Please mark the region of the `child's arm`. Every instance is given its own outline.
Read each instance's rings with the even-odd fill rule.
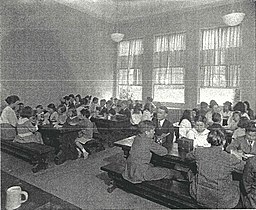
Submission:
[[[192,161],[196,159],[195,152],[197,150],[194,150],[186,154],[186,159]]]
[[[27,125],[28,130],[33,133],[35,133],[37,130],[37,126],[33,125],[30,119],[29,122]]]
[[[168,154],[168,152],[166,148],[157,143],[153,141],[151,142],[151,146],[150,150],[156,154],[162,156]]]
[[[227,146],[226,151],[230,153],[232,152],[230,151],[237,151],[238,149],[239,147],[240,149],[240,143],[239,139],[235,139]]]
[[[256,161],[256,158],[254,158],[252,159],[247,161],[247,162],[244,168],[243,178],[243,182],[246,192],[246,193],[250,193],[252,189],[253,188],[252,183],[254,183],[256,180],[255,174],[256,170],[253,166],[251,161]]]

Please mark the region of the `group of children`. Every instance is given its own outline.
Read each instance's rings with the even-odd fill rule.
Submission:
[[[241,202],[240,197],[242,197],[244,207],[249,208],[256,208],[256,145],[256,125],[252,109],[249,116],[245,103],[249,108],[248,103],[238,102],[231,111],[231,103],[225,102],[223,110],[220,110],[216,102],[211,100],[210,109],[205,109],[205,102],[201,103],[203,109],[186,110],[178,123],[180,136],[193,140],[194,145],[194,150],[186,155],[187,160],[192,160],[196,162],[197,168],[197,173],[189,173],[190,189],[190,194],[199,204],[208,208],[228,208],[241,207]],[[167,125],[162,133],[158,133],[160,128],[168,121],[166,118],[168,111],[164,106],[157,107],[156,117],[151,120],[140,121],[138,125],[139,133],[134,140],[130,152],[123,175],[124,178],[133,183],[139,183],[146,181],[164,179],[174,179],[179,180],[184,179],[184,174],[166,168],[156,167],[150,164],[152,152],[162,156],[168,154],[168,150],[173,142],[173,128],[171,123]],[[236,134],[231,142],[227,147],[226,143],[225,130],[231,128],[230,125],[238,112],[239,118],[237,125],[233,127],[233,131],[239,128],[240,124],[243,124],[244,133]],[[243,186],[246,192],[241,196],[239,182],[232,179],[232,172],[239,171],[243,174]],[[162,142],[161,135],[166,139]],[[246,118],[246,122],[242,123],[242,121]],[[160,123],[163,119],[164,123]],[[228,110],[226,105],[229,106]]]
[[[168,109],[159,103],[155,105],[149,96],[142,110],[142,104],[137,101],[112,99],[107,101],[104,99],[100,100],[95,97],[87,96],[83,98],[79,95],[75,96],[71,94],[62,98],[60,103],[57,107],[53,104],[49,104],[46,111],[43,109],[42,105],[38,105],[35,110],[28,106],[20,107],[19,97],[15,96],[9,96],[6,100],[8,106],[2,111],[1,118],[1,128],[8,132],[2,132],[2,136],[7,137],[14,134],[12,129],[17,130],[17,135],[12,136],[12,140],[23,143],[32,142],[43,143],[41,135],[37,131],[37,124],[52,124],[57,128],[65,124],[74,125],[78,125],[83,128],[79,133],[78,137],[75,142],[80,157],[83,153],[84,158],[88,158],[88,153],[85,148],[85,144],[92,140],[93,130],[93,124],[89,119],[97,115],[107,116],[113,116],[117,113],[124,115],[131,120],[131,124],[137,128],[139,133],[136,137],[131,148],[130,155],[127,160],[125,171],[123,175],[124,178],[134,183],[139,183],[143,181],[156,180],[165,178],[170,179],[184,179],[184,175],[174,170],[170,170],[165,168],[155,167],[149,163],[153,152],[159,155],[166,155],[172,148],[174,136],[174,125],[167,119],[168,113]],[[237,183],[232,180],[231,172],[235,170],[244,170],[244,179],[243,181],[247,194],[245,198],[246,207],[256,208],[255,190],[256,188],[255,163],[256,159],[247,155],[256,155],[256,125],[254,121],[255,117],[247,102],[238,102],[231,110],[231,102],[224,103],[223,111],[219,109],[218,105],[215,101],[211,101],[209,110],[206,103],[202,101],[200,109],[185,110],[178,124],[180,137],[184,137],[193,140],[193,145],[195,149],[187,155],[187,158],[195,161],[198,167],[197,173],[190,176],[191,185],[190,190],[191,196],[196,199],[198,203],[210,208],[232,208],[238,205],[240,194],[240,189]],[[229,129],[234,131],[234,137],[231,143],[225,148],[225,129]],[[19,108],[18,114],[13,110]]]

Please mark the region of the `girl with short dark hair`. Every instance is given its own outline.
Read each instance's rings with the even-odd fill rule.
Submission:
[[[18,120],[17,127],[17,131],[18,135],[15,137],[14,142],[25,143],[29,143],[33,142],[41,144],[43,144],[43,141],[40,133],[36,131],[38,130],[37,125],[36,123],[35,125],[35,119],[36,117],[34,112],[33,114],[33,110],[31,107],[27,106],[25,106],[21,111],[20,115],[20,119]]]

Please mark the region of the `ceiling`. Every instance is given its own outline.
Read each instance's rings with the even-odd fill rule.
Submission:
[[[135,19],[141,17],[146,17],[158,14],[169,12],[173,12],[183,10],[191,10],[203,7],[213,7],[215,6],[229,4],[235,2],[250,1],[252,0],[4,0],[4,2],[13,5],[21,4],[24,6],[18,7],[18,11],[21,8],[30,8],[34,6],[40,4],[40,5],[45,4],[59,3],[75,9],[88,14],[105,20],[109,22],[114,22],[118,19],[120,21]]]
[[[209,6],[209,7],[231,3],[238,0],[53,0],[60,3],[90,14],[98,17],[106,19],[110,21],[115,21],[117,13],[119,21],[123,20],[127,20],[134,19],[140,17],[145,17],[157,14],[164,13],[172,11],[177,11],[183,9],[194,9],[200,7],[205,7]],[[247,1],[245,0],[239,0],[242,1]],[[116,9],[118,5],[118,10]]]

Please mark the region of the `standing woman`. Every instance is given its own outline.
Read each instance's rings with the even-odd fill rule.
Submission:
[[[6,106],[3,110],[1,114],[0,122],[1,128],[1,139],[9,140],[13,140],[15,138],[16,134],[17,118],[15,111],[14,111],[17,107],[20,101],[19,97],[15,95],[10,95],[12,96],[8,96],[5,100],[7,102],[8,106]]]

